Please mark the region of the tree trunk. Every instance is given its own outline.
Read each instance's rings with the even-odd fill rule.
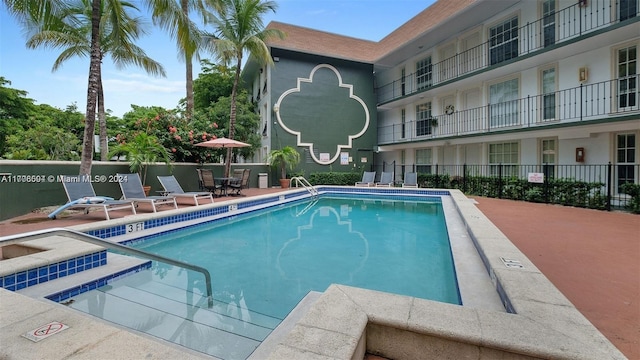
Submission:
[[[238,87],[241,69],[242,53],[237,56],[237,62],[235,76],[233,85],[232,89],[231,100],[230,121],[229,126],[229,139],[234,139],[235,132],[236,112],[236,105],[237,89]],[[228,147],[227,150],[225,168],[224,177],[229,177],[231,161],[232,152],[232,148]]]
[[[102,81],[101,74],[99,74],[99,90],[97,96],[99,126],[100,161],[108,161],[108,149],[106,115],[104,105],[104,94],[103,85]]]
[[[91,168],[93,156],[93,140],[95,128],[96,107],[99,75],[101,71],[100,56],[100,10],[101,0],[92,0],[92,15],[91,19],[92,23],[91,40],[90,67],[89,72],[87,96],[87,100],[84,135],[80,167],[79,174],[83,175],[87,175],[91,174]]]
[[[190,48],[190,44],[184,49],[185,53],[186,75],[186,94],[185,117],[188,123],[191,120],[194,109],[193,79],[193,53]],[[181,7],[184,14],[187,19],[189,14],[188,5],[188,0],[181,0]]]

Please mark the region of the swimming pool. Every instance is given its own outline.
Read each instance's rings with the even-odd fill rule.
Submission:
[[[208,268],[212,275],[216,304],[211,312],[198,306],[203,299],[204,289],[201,275],[162,264],[154,264],[151,270],[134,275],[100,289],[77,296],[70,306],[117,323],[175,342],[201,352],[224,358],[246,358],[273,329],[309,291],[324,291],[332,282],[451,303],[461,304],[441,201],[439,197],[408,198],[359,196],[333,194],[312,202],[306,200],[190,227],[181,231],[152,237],[133,245],[141,249]],[[197,336],[186,336],[186,331],[224,340],[215,347],[210,340],[199,342]]]

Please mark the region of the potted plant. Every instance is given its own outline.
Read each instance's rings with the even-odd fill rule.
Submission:
[[[129,164],[129,168],[132,173],[138,173],[145,189],[147,196],[150,190],[150,186],[146,186],[146,178],[148,165],[157,162],[165,162],[170,168],[171,162],[171,156],[165,147],[160,143],[156,137],[143,132],[140,132],[135,135],[131,141],[121,143],[115,146],[110,153],[110,157],[117,156],[125,156]]]
[[[300,160],[300,155],[296,149],[290,146],[286,146],[281,149],[272,150],[269,154],[268,162],[272,166],[276,167],[280,169],[280,183],[282,188],[286,188],[289,187],[289,180],[287,179],[286,172],[288,167],[291,171],[296,167]]]

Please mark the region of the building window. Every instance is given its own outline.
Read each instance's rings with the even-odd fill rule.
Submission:
[[[542,24],[543,30],[543,46],[546,47],[555,44],[556,30],[556,0],[544,0],[542,4],[542,16],[543,20]]]
[[[634,170],[635,168],[636,142],[636,138],[635,134],[628,133],[630,134],[617,134],[617,152],[616,156],[617,168],[617,179],[618,191],[620,190],[620,186],[626,183],[633,183],[636,175]]]
[[[541,142],[541,146],[542,152],[541,156],[543,167],[543,171],[545,178],[550,179],[554,177],[556,160],[556,139],[543,139]]]
[[[430,174],[432,165],[432,151],[429,147],[428,149],[416,149],[415,154],[416,172]]]
[[[490,64],[493,65],[518,57],[518,18],[515,17],[490,29]]]
[[[405,136],[406,128],[406,112],[405,108],[402,108],[401,111],[401,138],[404,139],[406,135]]]
[[[619,20],[622,21],[635,17],[638,11],[638,5],[637,0],[619,0],[618,13]]]
[[[556,117],[556,68],[548,68],[550,69],[543,70],[541,75],[542,89],[542,117],[544,121],[554,120]]]
[[[519,122],[519,115],[520,111],[518,98],[519,94],[519,83],[518,79],[513,79],[497,84],[491,85],[489,89],[490,97],[490,105],[489,109],[490,113],[490,127],[494,128],[517,125]]]
[[[406,69],[403,67],[401,70],[401,94],[403,97],[406,93]]]
[[[495,176],[500,174],[500,166],[502,166],[502,176],[517,176],[517,167],[519,159],[519,147],[517,142],[511,142],[509,143],[498,143],[489,145],[489,157],[490,173]]]
[[[432,134],[431,119],[431,103],[430,102],[422,104],[416,106],[416,136],[423,136]]]
[[[618,71],[618,107],[621,109],[637,106],[638,89],[637,82],[638,78],[637,55],[637,46],[632,46],[623,49],[619,49],[617,53]]]
[[[420,90],[424,89],[432,85],[432,66],[431,57],[424,58],[426,59],[421,60],[416,63],[416,77],[417,89]]]

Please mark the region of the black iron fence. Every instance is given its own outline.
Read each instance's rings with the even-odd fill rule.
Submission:
[[[378,96],[378,103],[385,103],[404,96],[426,90],[439,84],[454,80],[459,77],[493,66],[516,57],[529,54],[563,42],[567,42],[609,26],[627,21],[631,23],[640,13],[640,9],[635,0],[590,0],[579,1],[563,9],[550,9],[543,17],[531,22],[516,25],[513,31],[505,33],[504,29],[486,42],[463,51],[436,63],[430,65],[418,73],[413,73],[376,88]],[[513,55],[505,56],[503,47],[508,46]]]
[[[589,84],[541,95],[535,95],[510,101],[497,103],[433,116],[429,119],[382,126],[378,126],[378,144],[385,144],[482,133],[488,133],[508,129],[537,127],[561,123],[596,121],[606,117],[612,120],[630,115],[637,115],[640,110],[640,102],[635,84],[632,91],[623,91],[628,83],[636,84],[640,82],[640,74]]]
[[[540,165],[516,165],[506,164],[484,165],[400,165],[385,164],[372,167],[379,175],[383,171],[394,171],[396,184],[402,184],[405,172],[418,172],[418,187],[459,189],[466,194],[497,198],[537,202],[606,210],[623,208],[636,212],[640,209],[640,184],[639,180],[640,164],[563,165],[544,164]],[[627,183],[632,185],[627,188]]]

